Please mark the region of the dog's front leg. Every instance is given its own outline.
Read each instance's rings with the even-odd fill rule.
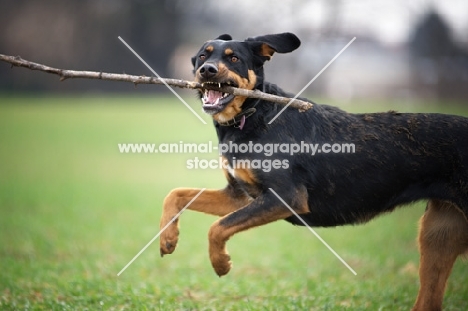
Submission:
[[[160,240],[160,249],[161,255],[170,254],[174,251],[178,241],[179,232],[178,225],[178,218],[171,223],[172,219],[202,190],[194,188],[178,188],[171,191],[166,197],[163,204],[163,210],[160,225],[161,230],[168,225],[168,227],[161,233]],[[202,212],[218,216],[223,216],[236,210],[246,205],[249,201],[249,197],[239,190],[235,184],[230,184],[225,189],[219,190],[205,190],[186,208],[192,210]]]
[[[231,264],[230,257],[226,249],[226,243],[230,237],[239,232],[289,217],[292,213],[271,191],[267,190],[248,205],[243,208],[231,213],[215,222],[211,227],[209,231],[209,254],[212,265],[216,273],[220,276],[227,274],[231,268]],[[279,195],[299,214],[306,213],[309,211],[307,201],[307,192],[305,187],[301,186],[301,188],[279,191]]]

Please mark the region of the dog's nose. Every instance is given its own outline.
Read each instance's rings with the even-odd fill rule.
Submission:
[[[204,64],[203,64],[199,71],[201,76],[206,79],[211,78],[214,76],[218,73],[218,68],[215,64],[211,63],[206,63]]]

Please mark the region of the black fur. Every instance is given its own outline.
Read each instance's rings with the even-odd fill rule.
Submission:
[[[468,118],[441,114],[412,114],[392,112],[367,114],[351,114],[334,107],[314,103],[313,108],[303,113],[293,108],[287,108],[270,126],[269,122],[284,106],[248,98],[242,106],[243,110],[254,107],[258,110],[247,119],[243,128],[223,126],[214,121],[220,143],[277,143],[354,143],[356,153],[338,154],[328,153],[291,155],[278,152],[271,157],[256,153],[223,153],[232,165],[234,159],[271,159],[288,160],[289,169],[272,169],[269,173],[257,168],[253,170],[256,182],[250,183],[238,178],[229,178],[229,187],[244,191],[254,199],[268,192],[271,187],[287,200],[293,200],[295,191],[303,187],[307,188],[309,213],[300,215],[310,226],[333,226],[365,222],[379,214],[392,211],[395,207],[419,200],[432,198],[454,202],[468,217]],[[289,97],[295,96],[264,80],[263,63],[270,58],[260,53],[262,44],[266,44],[278,53],[289,53],[300,45],[299,39],[290,33],[250,38],[244,41],[233,41],[229,35],[222,35],[216,40],[207,42],[192,60],[195,72],[205,62],[223,63],[236,74],[246,78],[248,70],[254,70],[257,77],[255,88],[271,94]],[[240,61],[231,64],[221,52],[227,47],[231,48]],[[207,43],[214,46],[214,52],[208,55],[205,50]],[[303,225],[293,216],[285,220],[297,225]],[[202,53],[206,55],[203,61],[198,57]]]

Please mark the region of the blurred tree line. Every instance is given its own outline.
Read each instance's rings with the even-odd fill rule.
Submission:
[[[420,95],[441,98],[449,98],[453,99],[468,98],[468,53],[453,40],[449,26],[447,24],[438,13],[434,11],[430,11],[425,15],[417,26],[409,43],[410,54],[411,53],[415,87]]]
[[[168,76],[168,64],[173,51],[180,41],[179,28],[181,15],[174,5],[173,1],[165,0],[161,1],[93,0],[68,1],[58,0],[43,0],[39,1],[21,0],[5,0],[0,2],[0,54],[19,55],[23,58],[63,69],[88,70],[152,75],[141,63],[118,39],[119,35],[128,43],[162,76]],[[0,89],[4,91],[54,91],[103,90],[127,90],[133,87],[123,83],[76,80],[72,83],[68,82],[58,83],[58,78],[41,73],[35,73],[21,69],[5,70],[8,65],[1,63],[0,78]]]
[[[64,69],[85,70],[152,75],[149,70],[117,39],[119,35],[128,43],[162,76],[180,78],[190,78],[190,56],[202,41],[226,31],[226,23],[234,26],[241,21],[241,17],[222,10],[221,2],[213,1],[167,0],[50,0],[33,1],[28,0],[2,0],[0,4],[0,54],[17,55],[29,60]],[[429,10],[426,14],[420,14],[421,18],[410,36],[408,44],[404,46],[411,58],[407,66],[412,73],[412,85],[407,87],[417,96],[462,99],[468,98],[468,53],[452,38],[449,26],[437,12]],[[84,80],[77,80],[59,83],[56,76],[20,69],[9,70],[7,64],[0,64],[0,92],[42,91],[67,92],[120,91],[130,91],[134,89],[133,85],[126,83]],[[329,9],[325,24],[321,26],[322,37],[340,37],[336,26],[339,22],[341,0],[328,1]],[[306,33],[316,32],[317,28],[304,29],[304,24],[295,30],[293,19],[286,21],[289,28],[284,30]],[[139,86],[139,90],[166,91],[164,87]],[[309,77],[313,73],[298,70],[293,73],[297,77]],[[263,30],[258,24],[254,31],[244,36],[258,35]],[[240,29],[250,29],[248,23],[240,23]],[[280,13],[287,19],[283,12],[269,12],[271,18]],[[186,71],[189,75],[183,76]]]

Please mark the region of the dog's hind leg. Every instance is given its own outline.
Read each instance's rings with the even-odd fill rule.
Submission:
[[[420,274],[420,287],[418,296],[412,311],[426,311],[441,310],[444,293],[447,280],[450,274],[454,263],[457,257],[468,250],[468,222],[465,216],[457,206],[449,202],[437,200],[430,200],[427,205],[427,209],[420,221],[419,239],[420,261],[419,276]]]

